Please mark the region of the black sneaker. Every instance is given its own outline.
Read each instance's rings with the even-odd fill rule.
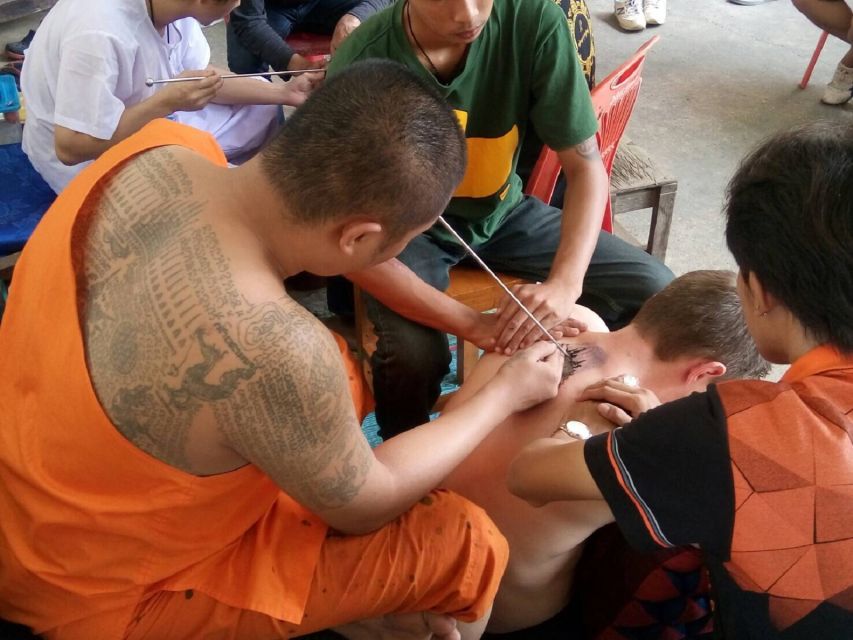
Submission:
[[[26,36],[22,39],[20,41],[7,43],[5,47],[5,53],[7,57],[13,60],[20,60],[24,59],[26,50],[29,46],[35,34],[35,30],[30,30]]]

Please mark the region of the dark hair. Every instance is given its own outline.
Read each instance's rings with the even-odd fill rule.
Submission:
[[[262,166],[267,176],[285,200],[294,219],[304,222],[321,222],[353,214],[375,215],[393,237],[434,220],[444,209],[464,173],[466,162],[466,144],[456,116],[439,94],[401,64],[385,60],[368,60],[354,64],[328,80],[287,120],[280,132],[262,152]]]
[[[723,363],[727,369],[724,378],[760,378],[768,373],[769,365],[760,354],[747,328],[737,291],[735,274],[730,271],[700,270],[683,274],[645,302],[631,323],[643,337],[653,345],[655,356],[662,361],[672,361],[679,357],[702,357]]]
[[[813,338],[847,352],[853,351],[853,126],[848,121],[813,123],[775,136],[766,141],[743,161],[728,187],[726,211],[727,216],[726,237],[729,248],[744,275],[754,273],[766,290],[778,299],[799,321]]]

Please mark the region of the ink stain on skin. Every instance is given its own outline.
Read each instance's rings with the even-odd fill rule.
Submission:
[[[585,358],[581,358],[581,355],[586,351],[586,347],[580,347],[578,348],[566,348],[565,353],[566,355],[564,359],[562,376],[562,380],[564,380],[575,373],[585,362]]]
[[[564,380],[573,374],[585,364],[592,366],[600,366],[606,361],[607,355],[601,347],[593,344],[583,344],[572,347],[564,346],[567,354],[564,360],[563,369],[562,380]]]

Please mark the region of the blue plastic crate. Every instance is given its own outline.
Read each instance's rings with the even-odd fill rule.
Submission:
[[[20,101],[18,91],[13,77],[8,75],[0,75],[0,113],[17,112],[20,108]]]

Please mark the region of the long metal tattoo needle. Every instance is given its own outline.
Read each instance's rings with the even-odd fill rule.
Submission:
[[[568,359],[574,359],[574,354],[552,336],[548,330],[541,323],[487,265],[476,253],[471,247],[449,224],[440,214],[437,219],[444,227],[464,248],[483,270],[487,272],[503,290],[514,302],[534,323],[540,330],[558,349]]]
[[[227,79],[247,77],[260,77],[289,76],[307,73],[326,72],[325,68],[319,68],[315,69],[308,69],[288,71],[278,71],[258,73],[234,74],[227,74],[219,77],[224,80]],[[161,79],[156,79],[150,78],[146,79],[145,84],[148,88],[157,84],[161,84],[202,80],[211,76],[190,76],[188,77],[180,77]]]

